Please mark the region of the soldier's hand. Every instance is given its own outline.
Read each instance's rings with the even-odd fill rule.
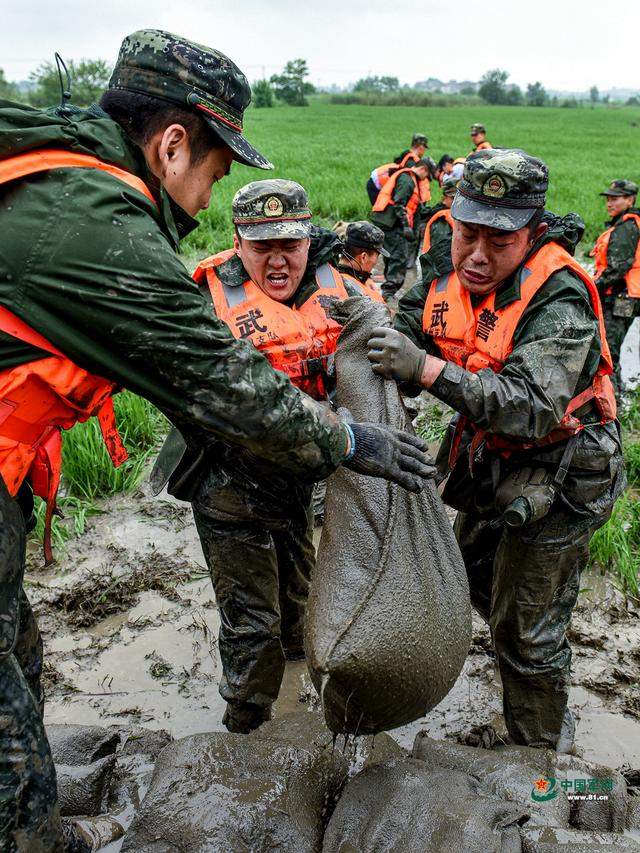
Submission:
[[[370,423],[350,423],[354,441],[351,457],[344,463],[346,467],[359,473],[392,481],[412,492],[419,493],[422,489],[424,479],[433,479],[436,475],[435,462],[427,452],[425,441],[416,436],[385,425]]]
[[[399,382],[420,385],[426,356],[426,352],[417,347],[408,337],[393,328],[385,327],[373,328],[371,337],[368,342],[368,357],[372,365],[373,372],[387,379],[394,379]]]
[[[416,235],[411,227],[406,224],[403,229],[403,234],[404,238],[408,241],[413,241]]]

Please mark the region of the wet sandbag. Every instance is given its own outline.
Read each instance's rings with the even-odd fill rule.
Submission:
[[[419,732],[415,738],[412,754],[414,758],[424,761],[426,766],[470,773],[479,779],[488,791],[499,797],[515,802],[528,809],[531,815],[531,823],[564,827],[570,826],[570,805],[565,792],[559,785],[555,798],[543,802],[535,802],[531,796],[535,780],[542,778],[548,779],[557,778],[557,755],[554,751],[514,746],[497,747],[489,750],[461,745],[451,741],[431,739],[425,732]]]
[[[429,769],[424,762],[409,757],[371,765],[347,783],[326,830],[322,853],[439,853],[443,851],[463,851],[467,853],[521,853],[519,824],[527,820],[528,812],[517,804],[486,795],[478,780],[463,772]]]
[[[69,765],[56,763],[56,771],[58,787],[58,799],[62,816],[96,816],[106,811],[106,801],[116,760],[116,755],[108,755],[90,764],[82,765]]]
[[[250,735],[222,733],[199,734],[177,740],[165,748],[157,759],[150,788],[124,840],[122,851],[149,853],[224,851],[228,853],[275,850],[285,853],[312,853],[320,850],[324,825],[333,803],[347,776],[347,763],[321,722],[320,715],[304,712],[275,719]]]
[[[333,732],[373,733],[403,725],[426,714],[447,694],[459,674],[471,643],[471,623],[468,584],[463,563],[446,511],[431,481],[418,496],[383,480],[362,476],[341,467],[328,479],[323,530],[307,608],[305,645],[310,675],[320,695],[327,724]],[[397,428],[412,429],[395,384],[374,375],[365,353],[372,328],[390,323],[386,307],[363,299],[350,298],[331,309],[343,327],[335,357],[338,403],[350,410],[356,420],[390,424]]]
[[[521,828],[522,848],[523,853],[626,853],[631,850],[640,853],[640,844],[632,838],[608,832],[588,832],[571,829],[570,830],[551,827],[538,827],[526,826]]]
[[[602,765],[590,763],[571,755],[558,755],[556,761],[557,775],[571,784],[569,791],[576,794],[576,780],[580,780],[582,784],[589,779],[598,780],[599,789],[593,799],[571,799],[571,825],[582,830],[589,830],[621,832],[626,828],[627,822],[629,799],[627,784],[625,778],[617,771]],[[601,790],[604,779],[608,781],[605,792]],[[580,790],[577,794],[588,796],[589,792]],[[599,799],[604,792],[607,798]]]
[[[85,765],[90,764],[99,759],[115,753],[120,741],[120,735],[117,730],[96,726],[57,724],[46,725],[46,731],[50,746],[53,759],[56,764],[75,765]]]

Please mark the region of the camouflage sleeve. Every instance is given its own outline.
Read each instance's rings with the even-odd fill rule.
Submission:
[[[100,216],[57,215],[55,223],[47,222],[46,237],[32,243],[27,266],[39,276],[23,275],[21,299],[29,305],[29,316],[36,329],[48,329],[47,336],[79,365],[147,398],[177,424],[203,430],[211,437],[242,446],[289,469],[293,474],[320,478],[332,472],[345,457],[348,441],[344,426],[323,407],[302,394],[249,343],[236,340],[212,312],[211,300],[205,300],[159,227],[143,205],[131,204],[122,193],[114,193],[110,177],[99,173],[82,176],[83,186],[75,188],[76,175],[70,175],[68,191],[86,199],[87,210],[100,209]],[[55,246],[55,275],[46,274],[52,266],[47,253]]]
[[[570,400],[589,385],[599,362],[600,345],[597,321],[591,309],[585,287],[569,271],[563,270],[553,276],[532,302],[518,325],[514,338],[514,347],[500,374],[484,369],[475,374],[449,362],[432,387],[430,392],[488,432],[521,440],[537,440],[549,434],[560,422]]]
[[[433,246],[439,245],[441,247],[441,251],[446,252],[450,255],[451,251],[452,236],[453,232],[451,227],[444,217],[435,221],[431,227],[431,241]]]
[[[605,289],[611,287],[614,293],[619,293],[624,291],[626,287],[624,276],[632,266],[640,237],[640,233],[634,220],[627,220],[620,223],[611,234],[607,252],[607,266],[597,280],[598,287],[602,293]]]

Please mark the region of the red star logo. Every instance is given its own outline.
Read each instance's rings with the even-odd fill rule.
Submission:
[[[546,792],[549,784],[547,779],[541,778],[534,781],[534,785],[537,791],[541,793]]]

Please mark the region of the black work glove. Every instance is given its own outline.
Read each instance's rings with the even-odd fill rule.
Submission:
[[[343,464],[348,468],[361,474],[387,479],[398,484],[411,492],[418,493],[423,489],[423,480],[432,479],[437,475],[434,461],[426,451],[426,445],[423,440],[412,434],[381,424],[352,422],[350,413],[346,409],[342,408],[337,411],[350,426],[354,440],[353,455]]]
[[[390,327],[377,327],[372,330],[371,337],[368,342],[368,357],[372,365],[373,372],[387,379],[394,379],[399,382],[419,386],[427,353],[419,348],[404,334]]]

